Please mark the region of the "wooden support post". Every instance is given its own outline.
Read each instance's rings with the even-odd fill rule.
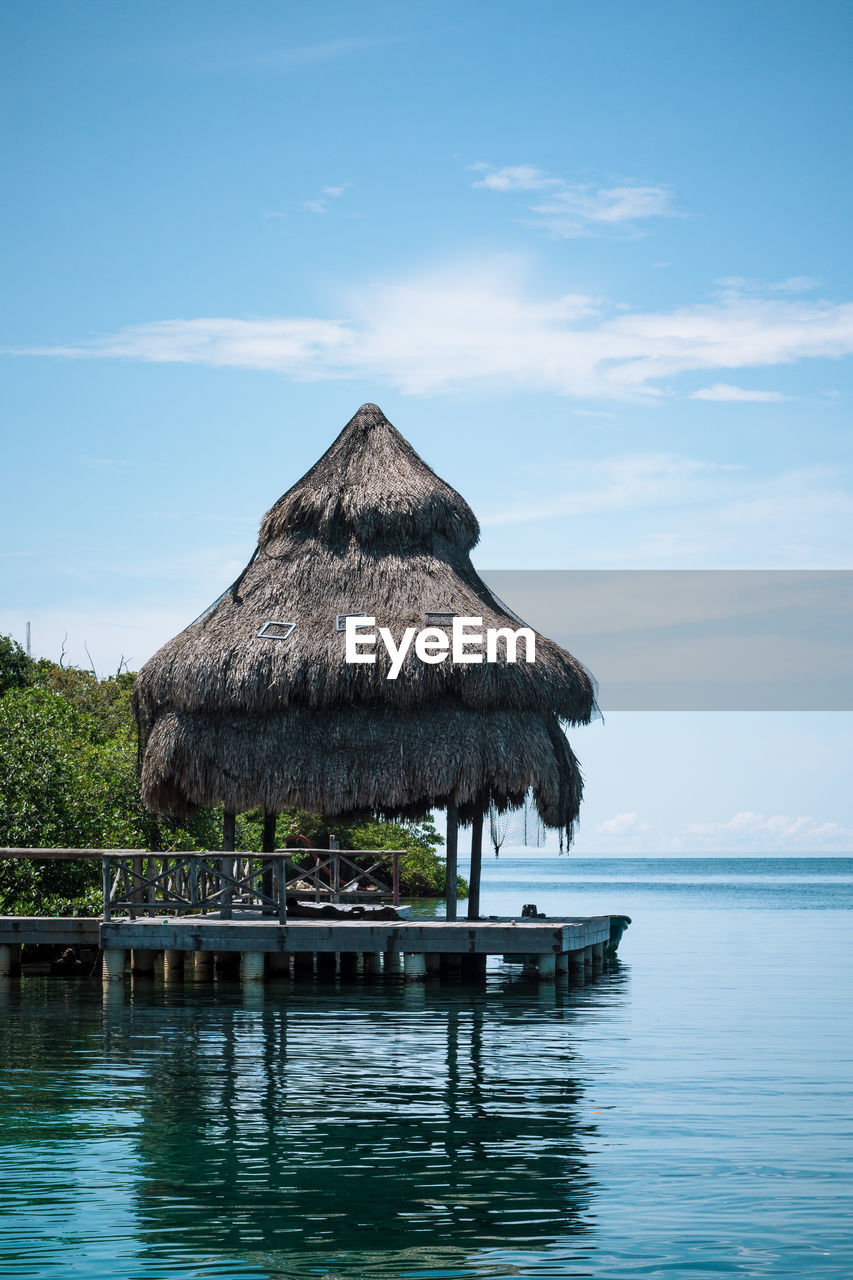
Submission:
[[[235,850],[236,830],[236,812],[225,810],[223,821],[223,836],[222,847],[224,855],[220,863],[222,875],[234,877],[234,860],[232,856]],[[223,885],[220,897],[220,916],[224,919],[230,919],[232,915],[233,887]]]
[[[131,968],[133,976],[148,979],[153,979],[155,968],[155,952],[149,950],[133,949],[131,953]]]
[[[262,853],[271,853],[275,851],[277,814],[273,812],[268,812],[264,814],[262,841]],[[262,890],[267,897],[275,898],[275,887],[274,863],[271,859],[263,862],[262,881]],[[272,913],[272,909],[266,904],[263,909],[265,913]]]
[[[164,982],[177,982],[182,981],[184,970],[184,953],[182,950],[170,949],[164,950]]]
[[[356,975],[358,968],[358,952],[341,952],[339,957],[340,963],[340,972],[342,977],[347,977],[351,978]]]
[[[0,945],[0,977],[7,977],[11,976],[13,968],[12,951],[12,946],[3,944],[5,945]]]
[[[569,958],[570,976],[571,984],[581,986],[585,984],[585,968],[584,951],[582,949],[570,953]]]
[[[408,981],[424,981],[426,978],[426,968],[425,955],[422,953],[406,953],[404,959],[404,967],[405,979]]]
[[[445,886],[446,908],[446,920],[457,920],[457,874],[458,852],[458,811],[456,801],[452,799],[447,803],[446,868]]]
[[[556,959],[554,954],[544,954],[539,957],[538,968],[538,978],[543,981],[549,980],[554,981],[556,973]]]
[[[201,982],[210,982],[213,978],[213,952],[200,950],[191,954],[192,964],[192,976],[194,981]]]
[[[284,952],[270,952],[268,962],[268,970],[270,977],[281,978],[290,978],[290,953]]]
[[[593,958],[593,969],[594,973],[599,974],[603,971],[605,963],[605,943],[597,943],[592,946]]]
[[[392,852],[392,903],[394,907],[400,906],[400,885],[399,862],[399,851],[396,850]]]
[[[385,975],[396,975],[401,972],[402,964],[402,959],[400,951],[388,949],[384,953],[383,971]]]
[[[263,983],[265,970],[265,956],[263,952],[245,952],[242,956],[241,978],[244,986]]]
[[[363,973],[365,976],[372,977],[381,974],[381,953],[375,952],[363,952],[362,957]]]
[[[126,954],[124,950],[114,949],[104,949],[103,953],[102,980],[105,986],[124,981],[124,975]]]
[[[561,952],[556,955],[555,960],[555,974],[558,979],[564,979],[568,977],[569,969],[569,959],[567,953]]]
[[[469,920],[479,920],[480,908],[480,890],[482,859],[482,845],[484,814],[479,808],[474,817],[472,827],[471,852],[471,861],[469,883],[469,891],[467,915]]]
[[[591,945],[584,948],[584,957],[585,979],[589,980],[592,978],[594,970],[593,959],[593,949]]]

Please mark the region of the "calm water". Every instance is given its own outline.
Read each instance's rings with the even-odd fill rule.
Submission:
[[[31,977],[0,992],[0,1271],[8,1277],[244,1278],[527,1277],[838,1277],[853,1277],[851,1230],[851,924],[853,860],[514,860],[503,856],[485,867],[484,911],[515,913],[526,900],[559,912],[623,911],[633,916],[616,973],[572,993],[530,984],[511,969],[494,971],[483,989],[454,986],[268,986],[261,997],[244,998],[236,986],[208,994],[154,987],[111,995],[105,1006],[97,984]]]

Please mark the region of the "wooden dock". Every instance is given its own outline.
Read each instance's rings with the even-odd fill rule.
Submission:
[[[602,970],[613,947],[613,923],[610,915],[570,920],[542,919],[505,919],[470,921],[417,920],[372,922],[361,920],[294,920],[285,925],[264,917],[233,919],[187,915],[160,919],[147,917],[100,920],[88,918],[0,917],[0,977],[14,970],[14,950],[25,944],[99,947],[103,958],[103,981],[108,984],[122,981],[126,974],[151,975],[159,956],[166,979],[186,972],[201,979],[213,976],[214,962],[221,972],[233,973],[238,965],[245,984],[261,983],[266,977],[303,976],[315,972],[402,973],[407,980],[425,980],[434,973],[460,972],[472,976],[484,973],[487,956],[500,956],[551,982],[565,976],[581,984]]]
[[[239,973],[244,984],[253,985],[272,977],[342,974],[401,974],[409,981],[423,981],[439,973],[475,977],[484,975],[488,956],[500,957],[545,981],[565,979],[577,984],[590,980],[614,955],[628,918],[621,916],[547,918],[523,913],[514,918],[387,919],[364,900],[384,897],[385,884],[378,878],[381,858],[393,858],[393,878],[387,895],[399,901],[397,855],[367,850],[368,869],[354,863],[352,852],[324,852],[316,869],[293,865],[292,855],[183,853],[151,854],[146,851],[0,850],[0,856],[39,858],[97,857],[103,864],[103,911],[101,917],[0,917],[0,978],[15,972],[21,946],[88,948],[99,951],[104,984],[122,983],[127,973],[146,978],[159,969],[167,981],[189,976],[199,981]],[[314,919],[289,913],[290,894],[307,890],[313,898]],[[362,897],[360,906],[322,907],[323,898],[345,901],[345,895]]]

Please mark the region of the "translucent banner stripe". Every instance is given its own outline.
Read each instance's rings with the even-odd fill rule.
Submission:
[[[743,571],[480,570],[487,584],[524,622],[560,643],[584,663],[598,681],[601,711],[794,710],[806,711],[853,710],[853,570]]]

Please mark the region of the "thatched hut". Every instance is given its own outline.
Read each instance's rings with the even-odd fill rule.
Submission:
[[[390,658],[380,645],[373,665],[346,662],[343,635],[347,615],[369,615],[399,638],[408,627],[446,626],[453,616],[482,616],[484,627],[516,629],[521,623],[478,577],[468,555],[480,536],[476,518],[464,499],[432,471],[374,404],[363,405],[320,460],[265,515],[255,553],[235,582],[205,613],[157,652],[141,669],[133,693],[142,746],[142,795],[150,809],[175,815],[220,802],[228,813],[257,808],[270,815],[289,805],[320,812],[332,820],[360,813],[415,817],[446,806],[453,850],[457,820],[474,822],[475,840],[490,801],[501,808],[518,805],[530,790],[544,823],[571,836],[581,800],[582,778],[560,723],[588,723],[594,709],[593,682],[581,663],[553,642],[536,635],[536,662],[511,662],[503,649],[494,663],[422,662],[411,648],[396,679],[388,679]]]

